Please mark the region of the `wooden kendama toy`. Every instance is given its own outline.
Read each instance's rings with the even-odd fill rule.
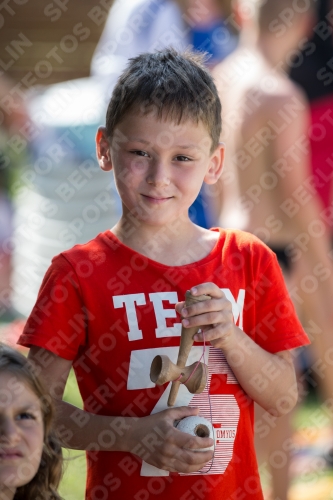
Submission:
[[[194,362],[191,366],[186,366],[187,359],[194,342],[194,336],[200,328],[199,326],[188,328],[182,327],[178,357],[176,366],[166,355],[159,355],[154,358],[151,365],[150,375],[151,381],[161,386],[167,382],[172,382],[170,393],[167,402],[168,406],[174,406],[177,396],[180,384],[184,384],[190,393],[195,394],[200,393],[204,390],[206,383],[206,377],[207,367],[202,363]],[[194,303],[212,299],[207,295],[193,296],[188,290],[185,295],[185,303],[188,307]]]

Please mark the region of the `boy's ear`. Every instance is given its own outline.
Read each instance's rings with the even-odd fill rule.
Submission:
[[[96,154],[100,168],[104,171],[108,171],[112,170],[112,163],[111,159],[110,146],[105,127],[99,127],[96,136]]]
[[[218,146],[212,155],[210,159],[209,167],[204,178],[204,182],[207,184],[215,184],[221,175],[223,167],[225,154],[225,147],[224,143],[220,142]]]

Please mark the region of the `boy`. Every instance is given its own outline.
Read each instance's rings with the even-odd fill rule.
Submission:
[[[123,209],[122,217],[116,225],[87,244],[78,246],[56,257],[45,277],[35,306],[19,342],[31,348],[29,356],[46,378],[59,408],[59,428],[68,447],[88,450],[88,473],[87,498],[146,500],[152,498],[185,500],[201,498],[213,500],[241,498],[263,500],[253,446],[253,399],[274,415],[281,415],[294,407],[297,397],[293,364],[289,350],[308,342],[288,297],[278,264],[272,252],[250,234],[219,229],[207,230],[194,225],[188,217],[188,209],[196,197],[203,182],[214,185],[221,173],[225,148],[219,142],[221,127],[221,107],[215,86],[203,63],[201,56],[166,50],[153,54],[143,54],[132,60],[113,91],[105,123],[97,132],[97,155],[102,170],[113,170]],[[150,364],[156,354],[166,354],[175,362],[177,357],[181,324],[186,327],[200,325],[202,329],[190,354],[189,365],[204,352],[208,370],[208,382],[203,394],[192,395],[181,385],[175,407],[167,409],[166,403],[171,384],[156,388],[149,378]],[[191,437],[174,428],[173,421],[199,413],[212,421],[216,431],[214,451],[199,451],[214,444],[210,438]],[[83,411],[61,401],[67,376],[73,364],[84,402]],[[185,309],[183,299],[187,288],[194,295],[208,294],[212,299]],[[181,322],[174,309],[183,316]]]

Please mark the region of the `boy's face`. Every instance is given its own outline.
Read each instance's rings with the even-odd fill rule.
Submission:
[[[154,113],[144,115],[138,111],[129,111],[116,128],[109,145],[103,128],[99,129],[97,136],[97,153],[102,170],[113,170],[116,184],[123,204],[123,216],[130,214],[139,220],[150,225],[163,226],[180,217],[188,218],[188,209],[196,198],[203,182],[214,184],[221,174],[224,154],[224,149],[221,144],[212,154],[211,150],[212,140],[205,126],[200,122],[187,121],[178,125],[167,119],[158,119]]]

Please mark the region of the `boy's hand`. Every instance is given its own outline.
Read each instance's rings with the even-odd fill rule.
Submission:
[[[227,300],[224,294],[218,286],[213,283],[204,283],[191,288],[190,291],[192,295],[196,296],[205,294],[210,296],[211,300],[202,301],[186,307],[184,302],[180,302],[176,304],[176,310],[182,317],[182,325],[186,328],[200,326],[204,333],[205,341],[210,342],[214,347],[225,348],[231,344],[235,337],[234,334],[237,328],[234,323],[231,302]],[[203,342],[203,334],[199,332],[194,337],[194,341]]]
[[[209,438],[194,437],[178,430],[174,427],[174,422],[188,416],[198,415],[198,408],[182,407],[178,407],[170,409],[145,417],[137,419],[133,424],[127,434],[126,447],[123,451],[128,451],[138,456],[148,463],[160,469],[176,472],[188,473],[197,471],[204,467],[213,457],[213,451],[190,451],[209,447],[213,445],[213,440]]]

